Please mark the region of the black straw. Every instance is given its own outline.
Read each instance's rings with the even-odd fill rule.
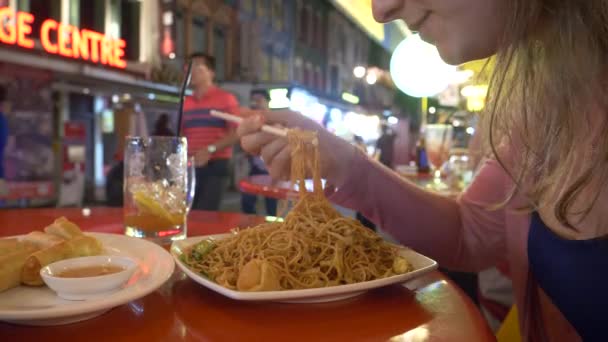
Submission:
[[[183,112],[185,96],[186,90],[191,78],[191,71],[193,62],[191,58],[188,64],[187,69],[183,82],[181,86],[179,98],[180,98],[179,102],[178,119],[178,124],[176,132],[176,137],[180,137],[182,128]]]

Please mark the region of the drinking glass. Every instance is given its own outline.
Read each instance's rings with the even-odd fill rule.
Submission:
[[[449,156],[450,149],[452,145],[452,138],[453,126],[444,124],[429,124],[425,126],[424,131],[426,144],[426,148],[428,159],[434,170],[433,176],[434,174],[433,187],[439,191],[443,190],[448,187],[442,180],[441,169],[443,165],[447,160]]]
[[[471,167],[470,159],[466,151],[462,149],[452,149],[448,162],[446,163],[445,170],[447,173],[447,178],[446,176],[447,183],[451,190],[458,193],[464,190],[470,183],[473,177],[473,170]]]
[[[193,162],[187,157],[187,139],[182,137],[167,137],[153,136],[148,138],[138,137],[127,137],[124,156],[125,167],[124,176],[124,215],[125,235],[149,239],[159,244],[167,244],[172,241],[185,238],[187,233],[187,216],[192,204],[194,195],[195,179]]]

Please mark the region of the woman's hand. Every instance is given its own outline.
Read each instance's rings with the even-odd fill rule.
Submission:
[[[271,176],[276,179],[288,179],[290,175],[291,152],[286,138],[259,131],[263,124],[317,131],[318,132],[321,168],[322,176],[335,186],[341,186],[345,180],[350,163],[354,157],[356,149],[353,145],[329,132],[312,120],[298,113],[290,111],[270,111],[262,114],[258,114],[244,120],[238,128],[237,132],[244,150],[255,155],[260,155],[265,163]]]

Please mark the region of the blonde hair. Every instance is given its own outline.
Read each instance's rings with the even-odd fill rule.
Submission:
[[[551,0],[510,0],[511,9],[501,46],[496,56],[496,63],[491,82],[488,111],[485,120],[486,143],[517,184],[516,191],[524,189],[534,208],[549,204],[560,223],[571,229],[589,214],[608,178],[608,127],[605,116],[608,103],[604,77],[608,61],[608,4],[605,0],[565,1]],[[517,148],[517,156],[513,166],[498,153],[497,145],[506,141]],[[592,200],[581,208],[579,201],[574,209],[573,205],[582,193],[593,192]],[[589,151],[578,150],[571,147],[580,144],[589,145]]]

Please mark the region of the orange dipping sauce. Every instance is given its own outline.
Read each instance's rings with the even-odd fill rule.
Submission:
[[[62,278],[80,278],[101,276],[120,272],[125,270],[125,268],[119,266],[111,265],[97,265],[91,266],[77,268],[67,269],[57,274],[56,276]]]

